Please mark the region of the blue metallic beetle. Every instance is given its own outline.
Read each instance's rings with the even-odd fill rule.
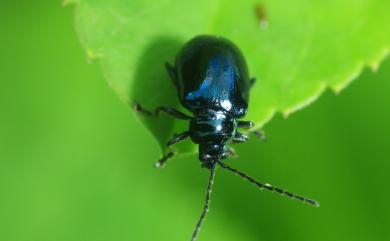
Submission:
[[[245,59],[238,48],[230,41],[221,37],[205,36],[198,36],[189,41],[181,50],[176,57],[174,67],[167,62],[166,67],[176,88],[180,102],[187,110],[193,113],[193,117],[169,107],[157,107],[153,112],[145,109],[136,102],[135,109],[148,115],[156,116],[162,111],[176,118],[189,121],[189,130],[177,135],[166,144],[170,146],[190,137],[193,142],[199,145],[199,157],[204,167],[210,169],[210,176],[207,189],[206,203],[200,218],[197,224],[191,240],[195,240],[204,218],[208,210],[213,181],[215,174],[215,168],[219,166],[239,175],[262,189],[273,191],[304,202],[314,206],[320,206],[316,201],[298,195],[273,186],[269,184],[259,182],[221,161],[235,154],[233,149],[228,148],[227,144],[248,141],[248,136],[239,132],[238,128],[250,129],[254,124],[250,121],[243,121],[237,120],[245,116],[248,106],[250,87],[255,83],[255,79],[250,79]],[[173,152],[170,152],[157,162],[156,167],[163,166],[168,159],[173,156]],[[264,138],[261,132],[251,131],[259,137]]]

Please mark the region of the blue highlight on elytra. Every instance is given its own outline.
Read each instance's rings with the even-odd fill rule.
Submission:
[[[198,90],[191,92],[187,95],[187,100],[192,100],[196,99],[200,97],[207,99],[217,96],[222,97],[221,99],[229,99],[231,93],[234,86],[234,78],[235,70],[231,60],[226,57],[217,56],[210,59],[208,63],[208,70],[205,75],[203,80]],[[227,103],[220,103],[229,109],[231,108],[231,102]],[[219,78],[215,78],[215,76],[219,76]]]

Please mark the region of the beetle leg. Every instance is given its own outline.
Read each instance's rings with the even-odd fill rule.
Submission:
[[[258,138],[263,141],[267,141],[267,138],[264,132],[262,131],[261,131],[254,130],[250,132],[252,133]]]
[[[255,124],[251,121],[239,121],[237,125],[238,125],[238,128],[252,128],[254,125]]]
[[[175,86],[177,86],[177,77],[175,68],[168,62],[167,63],[166,61],[165,66],[169,75]]]
[[[188,131],[187,131],[174,136],[171,140],[168,141],[167,145],[168,147],[185,139],[189,137],[190,135]],[[170,151],[155,163],[154,167],[159,168],[159,167],[163,167],[168,159],[172,158],[176,153],[174,151]]]
[[[168,159],[172,158],[176,153],[177,152],[171,151],[166,154],[154,164],[155,169],[156,168],[160,168],[164,166]]]
[[[253,130],[248,131],[251,133],[252,133],[258,138],[263,141],[266,141],[267,139],[263,131]],[[238,123],[238,127],[241,128],[248,128],[248,129],[253,127],[254,125],[254,123],[250,121],[239,121]]]
[[[234,143],[239,143],[246,142],[248,140],[248,136],[244,134],[237,132],[234,137],[233,140]]]
[[[168,147],[177,143],[184,140],[190,136],[190,132],[189,131],[185,131],[187,132],[184,132],[174,136],[171,140],[168,141],[167,145]]]
[[[257,78],[251,78],[250,81],[250,87],[253,87],[254,83],[255,85],[256,79]]]
[[[191,117],[173,108],[162,106],[158,107],[153,111],[148,110],[143,108],[139,103],[135,103],[134,106],[135,111],[143,113],[149,116],[153,116],[157,117],[161,111],[166,113],[178,119],[187,120],[191,119]]]

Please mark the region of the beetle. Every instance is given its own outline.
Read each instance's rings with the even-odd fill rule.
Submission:
[[[240,120],[247,112],[249,100],[249,89],[255,82],[255,78],[250,78],[246,62],[239,48],[226,38],[204,35],[193,38],[185,44],[177,55],[174,65],[166,63],[166,69],[177,90],[178,97],[182,106],[194,115],[190,116],[173,108],[163,106],[157,107],[153,112],[142,107],[139,103],[135,103],[135,110],[151,116],[158,116],[160,112],[164,112],[178,119],[189,121],[189,129],[175,136],[167,142],[168,147],[189,138],[199,146],[199,159],[204,167],[210,169],[210,176],[208,181],[205,204],[190,241],[195,240],[208,210],[216,167],[220,167],[236,174],[260,188],[275,192],[317,207],[320,205],[315,200],[304,197],[266,183],[262,183],[242,172],[227,165],[223,160],[233,156],[235,152],[227,146],[231,143],[241,143],[248,140],[248,136],[238,130],[241,128],[250,129],[254,126],[253,122]],[[155,167],[162,167],[175,152],[169,152],[156,163]],[[259,137],[264,138],[261,132],[251,130]]]

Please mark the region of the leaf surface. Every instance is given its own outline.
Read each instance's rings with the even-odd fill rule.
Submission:
[[[76,27],[82,43],[90,59],[98,58],[109,85],[117,92],[121,99],[130,105],[135,101],[140,102],[145,107],[151,109],[161,105],[180,108],[175,90],[164,67],[166,61],[173,62],[175,55],[183,44],[196,35],[207,34],[224,36],[237,44],[247,58],[250,75],[257,78],[257,83],[251,91],[251,95],[247,119],[255,122],[257,129],[265,125],[278,111],[286,116],[314,101],[327,88],[331,88],[337,93],[347,86],[367,65],[376,70],[381,60],[389,53],[390,26],[388,16],[390,1],[384,0],[372,0],[284,1],[280,0],[252,1],[204,0],[190,1],[168,0],[72,0],[76,5]],[[158,119],[146,117],[140,118],[157,139],[162,147],[175,133],[186,130],[188,124],[164,116]],[[189,143],[179,146],[190,151],[194,146]]]

